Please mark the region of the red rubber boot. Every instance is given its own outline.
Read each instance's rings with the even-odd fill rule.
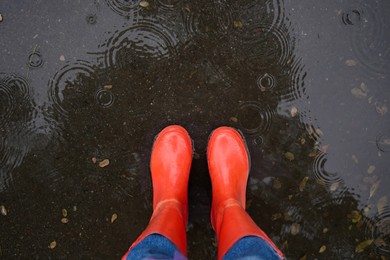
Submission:
[[[236,242],[240,239],[247,236],[256,236],[261,238],[268,242],[276,251],[281,258],[284,258],[282,252],[278,249],[267,235],[262,231],[245,211],[246,197],[246,188],[250,165],[246,144],[239,132],[232,128],[228,127],[221,127],[213,131],[209,139],[207,155],[208,159],[208,164],[212,185],[212,198],[211,221],[217,237],[218,243],[218,259],[221,259]]]
[[[149,235],[154,234],[159,234],[169,239],[179,250],[185,257],[187,253],[186,228],[188,213],[188,182],[192,159],[192,141],[187,131],[181,126],[174,125],[167,127],[160,132],[154,143],[152,152],[150,165],[153,188],[153,213],[148,226],[132,245],[127,253],[121,258],[125,260],[131,249]]]

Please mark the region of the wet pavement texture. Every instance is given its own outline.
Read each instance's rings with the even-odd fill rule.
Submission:
[[[250,151],[252,164],[247,192],[247,211],[290,259],[389,259],[390,255],[390,119],[388,110],[390,94],[390,2],[386,0],[370,1],[317,1],[266,0],[216,1],[164,0],[26,1],[0,1],[0,259],[113,259],[121,257],[146,226],[152,211],[152,189],[148,163],[154,136],[164,127],[171,124],[182,124],[193,138],[195,150],[189,188],[188,252],[190,259],[208,259],[216,257],[216,241],[209,221],[211,188],[206,159],[207,139],[212,130],[223,124],[237,128],[244,133]]]

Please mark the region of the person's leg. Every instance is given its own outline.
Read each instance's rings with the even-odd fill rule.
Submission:
[[[280,259],[278,252],[267,242],[261,238],[256,236],[249,236],[242,238],[235,243],[227,252],[223,257],[223,260],[251,259],[252,260],[265,260]]]
[[[183,260],[187,259],[177,248],[170,240],[163,236],[158,234],[152,234],[143,239],[143,240],[134,247],[129,252],[123,259],[129,260],[140,259],[166,259]]]
[[[276,252],[279,259],[283,259],[283,254],[274,244],[268,236],[258,227],[245,210],[246,200],[246,188],[250,165],[249,156],[245,142],[239,132],[232,128],[226,127],[221,127],[213,131],[210,137],[207,152],[208,164],[212,185],[212,198],[211,221],[217,237],[218,243],[218,259],[222,259],[235,244],[241,239],[245,237],[252,236],[260,238]],[[266,252],[261,252],[262,247],[257,247],[259,258]]]
[[[169,126],[161,131],[154,142],[151,159],[150,166],[153,188],[153,213],[148,226],[133,244],[122,259],[128,258],[139,244],[152,234],[158,234],[164,237],[169,241],[180,251],[182,255],[186,255],[187,246],[186,243],[186,226],[188,215],[188,182],[192,159],[192,142],[190,137],[186,130],[179,126]],[[165,247],[161,247],[161,252],[165,250]]]

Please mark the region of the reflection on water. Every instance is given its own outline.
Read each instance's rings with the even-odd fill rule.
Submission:
[[[2,58],[0,80],[0,203],[8,213],[0,225],[7,238],[0,239],[0,256],[10,257],[57,258],[108,258],[119,257],[144,228],[151,213],[151,186],[148,162],[154,136],[167,124],[180,124],[187,128],[194,141],[195,153],[189,191],[190,217],[188,226],[189,254],[193,259],[206,259],[215,256],[214,235],[208,219],[211,189],[206,160],[207,139],[211,131],[222,124],[239,128],[245,135],[252,162],[248,191],[248,211],[290,259],[381,258],[389,255],[390,216],[385,187],[389,184],[387,159],[389,146],[387,102],[389,93],[387,88],[389,39],[387,33],[388,4],[384,2],[347,4],[343,2],[295,4],[283,0],[205,1],[159,0],[151,1],[98,0],[88,3],[66,3],[67,8],[79,12],[59,11],[50,2],[40,18],[57,22],[43,25],[33,19],[29,28],[32,34],[18,45],[12,45],[25,25],[21,19],[33,15],[37,6],[26,3],[21,14],[18,4],[4,8],[4,22],[0,23],[5,36],[0,39]],[[325,47],[331,37],[336,48],[330,52]],[[322,28],[319,17],[332,22]],[[323,37],[326,30],[337,35]],[[64,44],[60,35],[64,35],[70,40]],[[92,45],[86,43],[89,36],[94,37]],[[313,6],[311,12],[301,10]],[[340,57],[335,54],[341,48]]]

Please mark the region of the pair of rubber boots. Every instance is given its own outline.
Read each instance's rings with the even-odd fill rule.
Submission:
[[[218,244],[218,259],[221,259],[238,240],[247,236],[254,236],[262,238],[270,244],[283,259],[283,255],[270,239],[254,222],[245,210],[246,198],[246,188],[250,165],[246,144],[239,132],[229,127],[221,127],[213,131],[209,139],[207,154],[208,164],[212,185],[212,196],[211,223],[216,233]],[[174,125],[167,127],[161,131],[154,142],[150,164],[153,188],[153,213],[149,225],[131,247],[129,251],[150,234],[160,234],[169,239],[183,255],[187,255],[186,227],[188,215],[188,184],[193,152],[191,139],[187,131],[181,126]]]

